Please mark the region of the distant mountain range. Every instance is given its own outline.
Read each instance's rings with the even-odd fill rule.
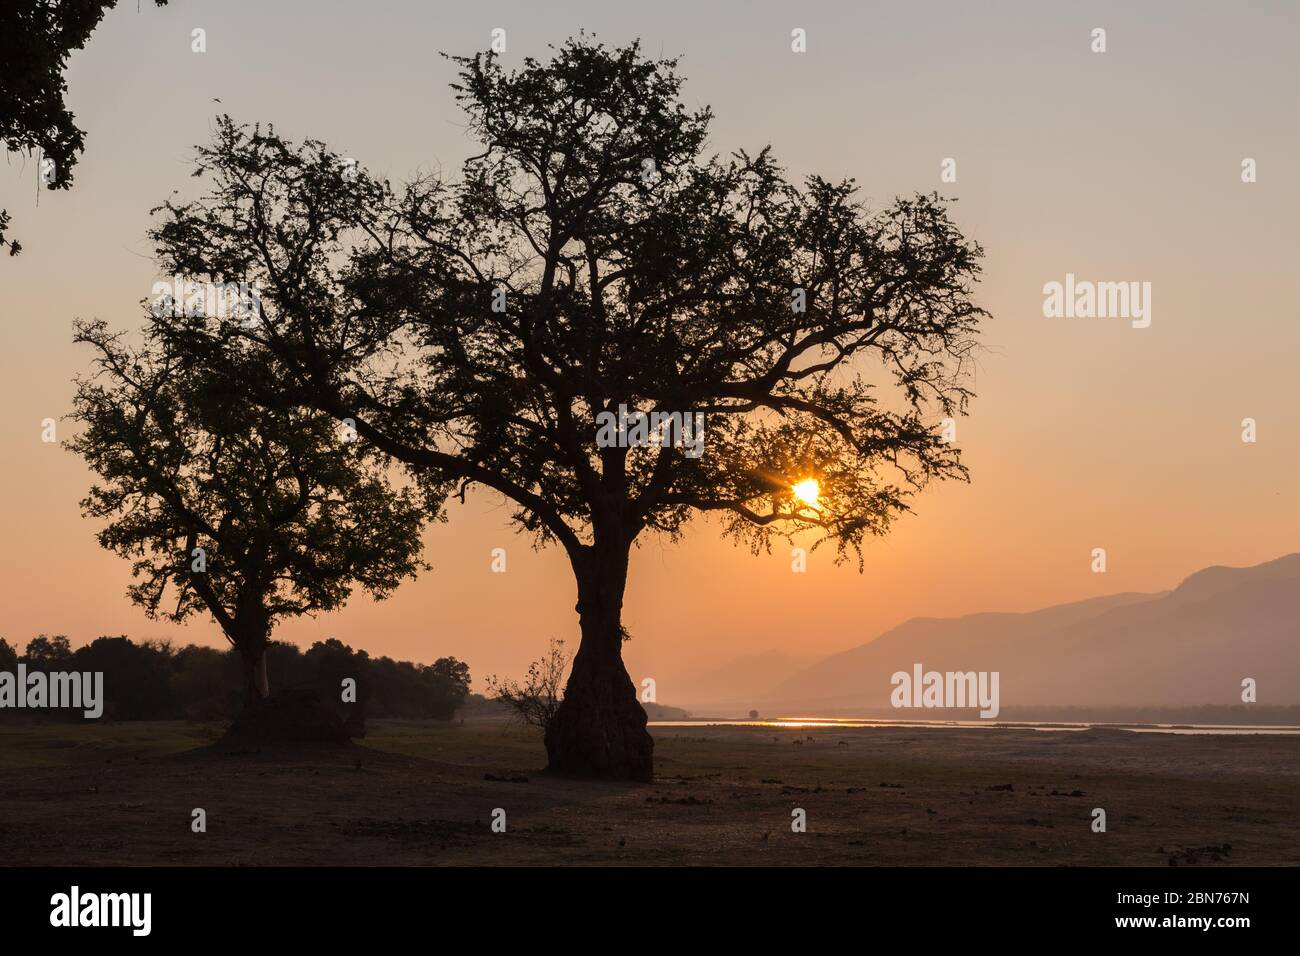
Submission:
[[[1240,705],[1242,678],[1256,679],[1259,705],[1300,704],[1300,553],[1248,568],[1210,567],[1189,576],[1175,590],[1153,594],[1123,593],[1022,613],[983,613],[948,619],[915,618],[851,650],[826,657],[786,677],[773,679],[764,691],[748,686],[753,706],[766,714],[876,712],[890,709],[891,675],[920,663],[928,671],[999,671],[1001,707],[1179,707],[1203,705]],[[742,659],[707,701],[736,713],[737,674],[755,675],[755,660],[779,667],[781,655]],[[900,716],[925,718],[925,712],[899,712]]]

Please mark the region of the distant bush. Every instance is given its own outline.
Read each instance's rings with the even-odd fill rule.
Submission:
[[[531,664],[522,682],[490,676],[487,681],[488,699],[505,707],[512,716],[521,723],[535,727],[545,733],[556,713],[563,698],[565,678],[572,665],[572,656],[565,652],[563,640],[551,638],[545,655]],[[624,640],[628,636],[624,629]]]

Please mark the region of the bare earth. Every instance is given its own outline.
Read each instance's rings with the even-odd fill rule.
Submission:
[[[189,723],[0,726],[0,865],[554,865],[558,864],[707,865],[1300,865],[1300,737],[1155,735],[1107,731],[1052,733],[1025,730],[656,728],[657,781],[651,785],[603,784],[552,778],[538,772],[545,759],[536,734],[495,722],[373,721],[368,739],[350,749],[223,755],[203,749],[221,728]],[[495,807],[506,810],[507,833],[493,833],[490,825]],[[191,832],[191,811],[206,809],[207,833]],[[794,808],[806,810],[807,833],[790,831]],[[1107,811],[1107,833],[1091,830],[1093,808]]]

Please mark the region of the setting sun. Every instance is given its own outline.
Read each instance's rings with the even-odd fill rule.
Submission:
[[[819,484],[816,479],[810,478],[799,482],[792,486],[793,495],[800,501],[809,506],[816,507],[819,500]]]

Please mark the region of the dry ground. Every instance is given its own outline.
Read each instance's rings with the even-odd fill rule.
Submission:
[[[1300,737],[1151,735],[1109,731],[1049,733],[1028,730],[656,728],[657,781],[651,785],[604,784],[551,778],[538,772],[545,759],[536,735],[501,723],[373,722],[367,740],[346,750],[224,755],[202,750],[221,728],[190,723],[0,726],[0,865],[481,865],[514,864],[1093,865],[1300,864]],[[207,812],[207,833],[191,833],[191,811],[198,806]],[[507,833],[494,834],[488,824],[496,807],[507,811]],[[1108,832],[1091,832],[1093,807],[1106,809]],[[791,833],[793,808],[807,811],[807,833]]]

